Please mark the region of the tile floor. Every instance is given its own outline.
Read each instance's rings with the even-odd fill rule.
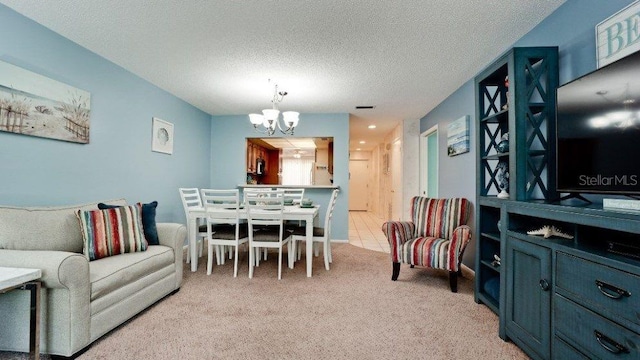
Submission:
[[[373,213],[364,211],[349,211],[349,243],[353,245],[372,250],[389,253],[389,245],[386,238],[381,230],[382,224],[386,221]]]

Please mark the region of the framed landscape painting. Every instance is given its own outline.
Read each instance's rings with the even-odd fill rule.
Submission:
[[[90,127],[90,93],[26,70],[8,63],[0,62],[0,131],[80,143],[89,143]]]
[[[469,152],[470,148],[469,116],[464,116],[452,122],[448,125],[447,142],[447,152],[448,156],[454,156],[468,152]]]

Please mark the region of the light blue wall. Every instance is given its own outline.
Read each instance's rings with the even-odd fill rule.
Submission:
[[[211,157],[211,188],[234,188],[240,184],[246,183],[246,137],[258,137],[263,136],[254,130],[248,119],[247,115],[237,116],[212,116],[211,137],[212,144]],[[349,190],[348,186],[349,132],[349,114],[344,113],[332,114],[308,114],[300,114],[300,122],[295,131],[295,137],[334,137],[334,184],[340,187],[340,191],[332,221],[332,238],[340,240],[348,240],[348,198]],[[321,222],[323,220],[330,194],[330,189],[308,189],[304,191],[306,196],[321,205]]]
[[[475,198],[475,157],[474,153],[475,143],[475,120],[474,90],[473,81],[469,81],[420,120],[420,133],[425,131],[438,124],[438,142],[439,170],[438,197],[465,197],[471,200]],[[470,115],[470,152],[451,157],[447,156],[447,128],[449,123],[466,115]]]
[[[447,98],[420,121],[420,132],[423,132],[438,124],[438,171],[438,194],[439,198],[456,197],[464,197],[475,203],[475,173],[476,169],[475,158],[475,120],[474,88],[473,81],[469,81]],[[466,115],[470,115],[470,152],[451,157],[447,156],[447,127],[449,123]],[[465,251],[462,262],[473,269],[475,251],[475,242],[472,241]],[[474,229],[474,216],[472,210],[469,225]]]
[[[517,41],[513,46],[559,46],[559,81],[561,85],[596,69],[596,49],[595,28],[597,24],[630,4],[634,0],[609,0],[605,1],[595,0],[569,0],[530,32]]]
[[[559,67],[560,85],[596,69],[595,34],[595,25],[628,5],[632,0],[569,0],[512,46],[559,46]],[[421,133],[439,123],[440,154],[439,159],[439,193],[440,197],[463,196],[475,202],[475,146],[475,99],[473,78],[469,80],[420,120]],[[471,115],[471,152],[451,158],[446,154],[446,124],[464,115]],[[463,261],[467,265],[473,268],[475,251],[467,248]]]
[[[185,186],[205,187],[209,182],[210,140],[210,116],[99,56],[0,4],[0,60],[81,89],[91,93],[91,124],[89,144],[80,144],[3,132],[0,132],[0,205],[54,205],[73,204],[124,197],[130,202],[147,202],[155,200],[159,202],[157,220],[184,222],[184,216],[177,188]],[[173,155],[151,152],[151,132],[152,116],[174,123],[175,141]]]

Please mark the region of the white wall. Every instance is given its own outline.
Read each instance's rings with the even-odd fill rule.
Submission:
[[[210,116],[202,111],[92,52],[0,4],[0,60],[46,77],[86,91],[91,94],[90,143],[82,144],[0,131],[0,204],[19,206],[52,206],[85,203],[125,197],[128,203],[158,201],[157,221],[186,222],[178,191],[178,187],[205,187],[209,185],[210,137]],[[171,122],[174,126],[174,147],[171,155],[151,151],[153,116]]]
[[[383,142],[370,152],[372,178],[373,178],[371,193],[370,211],[384,219],[390,219],[390,209],[392,198],[392,176],[391,171],[394,167],[391,154],[393,143],[400,139],[401,145],[402,190],[402,204],[398,204],[402,210],[402,220],[410,220],[410,199],[419,193],[419,147],[420,119],[406,119],[384,137]],[[383,160],[386,153],[389,158],[389,173],[385,173]]]
[[[402,154],[402,165],[403,173],[402,177],[403,183],[402,194],[403,192],[403,220],[410,220],[410,210],[411,198],[419,194],[419,188],[420,164],[419,157],[420,119],[406,119],[403,121],[402,134],[403,141]]]

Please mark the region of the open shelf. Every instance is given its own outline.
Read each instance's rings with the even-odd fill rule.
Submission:
[[[508,109],[503,109],[503,110],[488,116],[481,120],[481,122],[486,123],[500,123],[506,121],[508,118]]]
[[[500,266],[494,266],[491,262],[484,260],[482,260],[481,263],[483,265],[490,269],[496,271],[498,274],[500,271]]]
[[[481,235],[482,236],[495,241],[500,242],[500,234],[498,233],[492,233],[482,232]]]
[[[507,253],[507,231],[513,232],[520,225],[525,234],[530,224],[506,221],[506,210],[512,202],[555,198],[555,167],[553,153],[555,149],[555,91],[558,85],[558,47],[515,47],[491,64],[475,78],[477,146],[476,163],[476,263],[475,302],[483,303],[502,318],[507,310],[501,302],[505,300],[504,289],[508,264],[505,260]],[[499,333],[501,338],[506,339],[506,323],[501,319]],[[504,189],[510,194],[506,199],[496,197]],[[501,258],[502,266],[493,266],[494,256]],[[501,142],[508,138],[508,146]]]
[[[478,295],[479,299],[491,310],[498,315],[499,311],[499,304],[498,300],[497,300],[490,295],[484,292],[479,292]]]
[[[485,156],[484,155],[483,160],[499,160],[503,158],[507,158],[508,160],[509,152],[504,152],[506,153],[501,153],[490,155]]]

